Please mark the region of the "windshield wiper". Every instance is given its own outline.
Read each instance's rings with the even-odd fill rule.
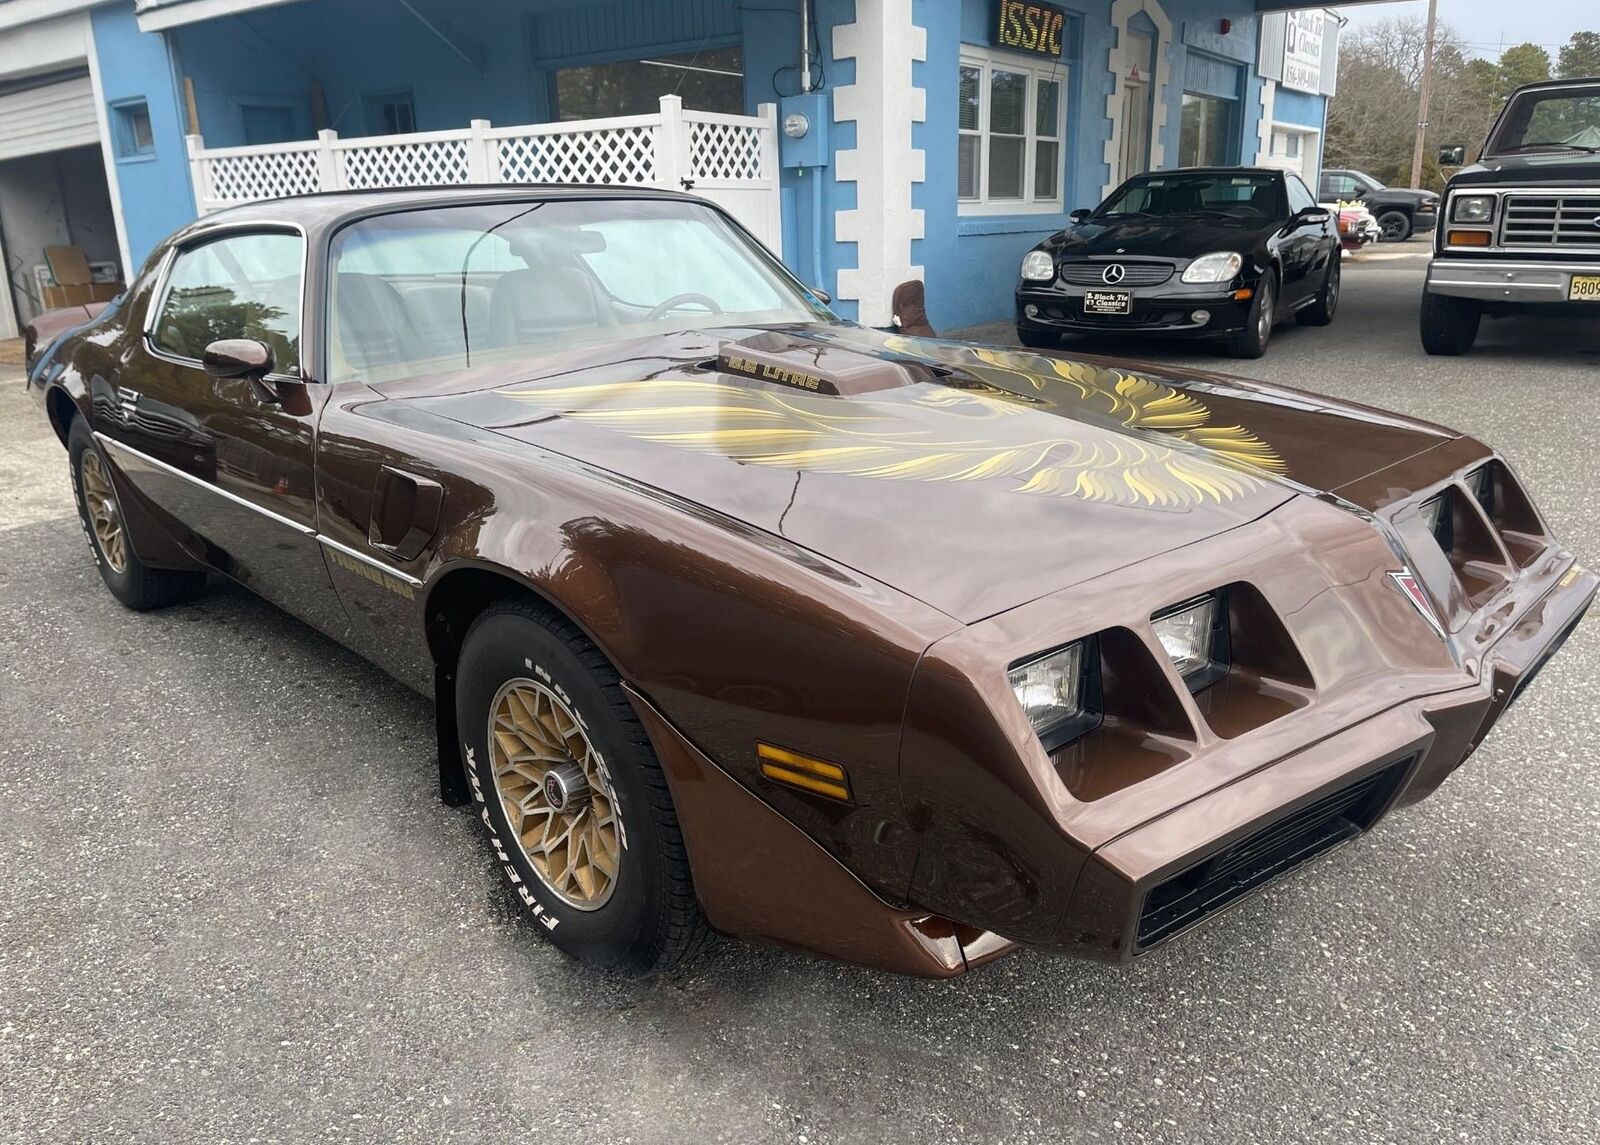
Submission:
[[[1600,154],[1600,148],[1573,143],[1550,141],[1546,142],[1531,142],[1519,144],[1509,148],[1501,154],[1537,148],[1553,148],[1578,151],[1591,154]]]

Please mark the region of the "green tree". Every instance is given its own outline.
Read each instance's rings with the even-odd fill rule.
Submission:
[[[1600,32],[1588,31],[1579,31],[1572,34],[1568,43],[1560,49],[1557,67],[1558,75],[1562,78],[1600,77]]]
[[[1544,48],[1532,43],[1525,43],[1506,48],[1501,55],[1497,67],[1502,97],[1521,85],[1551,79],[1551,62],[1549,54]]]

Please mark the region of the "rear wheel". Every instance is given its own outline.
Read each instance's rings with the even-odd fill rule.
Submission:
[[[474,622],[465,639],[457,673],[456,701],[468,781],[506,878],[541,931],[563,951],[594,967],[642,975],[666,969],[697,950],[707,930],[696,899],[683,840],[661,767],[609,661],[571,623],[525,600],[493,606]]]
[[[1258,282],[1247,318],[1245,330],[1229,339],[1226,349],[1231,356],[1248,359],[1261,358],[1270,340],[1276,316],[1276,294],[1277,284],[1275,271],[1268,271]]]
[[[153,568],[142,561],[132,545],[110,468],[85,421],[80,417],[74,418],[68,437],[69,458],[78,513],[106,588],[124,605],[139,612],[188,600],[204,591],[207,577],[201,572]]]
[[[1459,356],[1470,350],[1478,333],[1481,320],[1481,308],[1476,301],[1444,295],[1437,295],[1424,291],[1420,312],[1420,333],[1423,346],[1428,355]]]
[[[1019,343],[1025,347],[1037,349],[1051,349],[1060,347],[1060,338],[1056,333],[1018,326],[1016,335]]]
[[[1381,231],[1381,240],[1389,242],[1403,241],[1410,237],[1413,228],[1411,218],[1401,210],[1389,210],[1380,215],[1377,220]]]
[[[1336,311],[1341,283],[1341,252],[1336,249],[1330,257],[1330,264],[1322,287],[1313,303],[1296,314],[1298,324],[1310,326],[1325,326],[1330,324]]]

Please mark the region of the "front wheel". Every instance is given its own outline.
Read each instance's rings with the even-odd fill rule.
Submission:
[[[1276,316],[1276,277],[1274,272],[1269,271],[1259,279],[1247,318],[1245,331],[1228,339],[1227,352],[1234,357],[1249,359],[1261,358],[1270,340]]]
[[[1474,300],[1430,293],[1424,291],[1420,313],[1420,333],[1423,346],[1427,354],[1439,356],[1459,356],[1470,350],[1476,338],[1481,320],[1481,306]]]
[[[1377,219],[1381,233],[1381,241],[1392,242],[1404,241],[1412,235],[1413,226],[1410,217],[1400,210],[1391,210],[1383,213]]]
[[[184,601],[202,593],[207,585],[204,572],[155,568],[142,561],[132,544],[120,499],[109,465],[83,417],[74,417],[68,436],[69,461],[80,520],[105,586],[117,600],[130,609],[144,611]]]
[[[697,902],[682,836],[662,769],[609,661],[574,625],[527,600],[491,606],[468,629],[458,665],[456,701],[468,782],[506,878],[538,929],[563,951],[596,968],[640,975],[665,970],[696,951],[707,930]]]
[[[1322,286],[1313,303],[1296,314],[1296,322],[1306,326],[1326,326],[1331,324],[1337,307],[1341,283],[1341,252],[1336,249],[1331,256],[1329,268]]]

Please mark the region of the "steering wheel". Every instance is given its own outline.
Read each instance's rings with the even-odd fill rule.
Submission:
[[[643,321],[654,321],[683,306],[692,304],[702,306],[714,314],[720,314],[724,312],[722,307],[714,300],[704,294],[696,293],[682,293],[670,297],[653,308]]]

